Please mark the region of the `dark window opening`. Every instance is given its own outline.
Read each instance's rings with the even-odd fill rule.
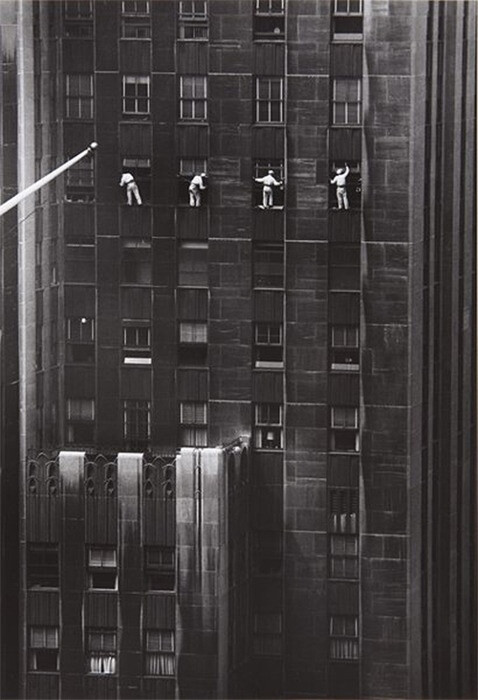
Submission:
[[[123,171],[131,173],[138,187],[143,202],[151,202],[151,181],[152,177],[151,166],[151,161],[149,158],[131,157],[125,157],[122,161]]]
[[[182,242],[179,247],[178,254],[179,258],[178,263],[178,285],[183,286],[202,287],[208,286],[208,244],[204,242],[192,242]]]
[[[253,654],[257,656],[277,656],[282,654],[282,614],[279,612],[255,612],[253,620]]]
[[[272,40],[279,41],[284,40],[285,34],[285,20],[284,16],[273,16],[275,15],[265,16],[256,14],[254,18],[254,39],[259,40]]]
[[[207,175],[207,158],[181,158],[179,164],[178,189],[178,203],[181,205],[190,205],[190,198],[189,187],[193,178],[204,173]],[[206,206],[208,203],[208,196],[207,177],[203,179],[203,183],[206,187],[200,193],[201,206]]]
[[[282,405],[278,403],[257,403],[255,409],[254,446],[259,449],[283,449],[283,435],[282,418],[283,416]]]
[[[344,41],[346,42],[361,41],[363,37],[363,18],[360,16],[335,16],[333,19],[333,39],[336,41]]]
[[[207,5],[206,0],[191,0],[189,1],[180,1],[179,5],[178,26],[180,39],[191,40],[204,40],[208,38],[208,28]]]
[[[175,547],[146,546],[144,549],[144,567],[146,590],[164,590],[171,591],[175,589]]]
[[[151,405],[149,401],[145,400],[131,400],[123,401],[123,426],[125,447],[128,449],[146,449],[149,444],[151,432]]]
[[[89,587],[93,589],[110,589],[115,590],[117,587],[117,575],[116,552],[115,548],[108,548],[92,547],[88,549],[88,571]]]
[[[360,244],[338,244],[334,243],[329,246],[329,289],[358,291],[360,288]]]
[[[254,184],[253,191],[253,206],[264,208],[265,204],[264,199],[264,191],[263,193],[264,184],[256,181],[256,179],[262,179],[270,174],[280,185],[270,185],[273,208],[283,208],[285,200],[284,175],[284,161],[280,159],[270,160],[263,159],[255,161],[253,171]]]
[[[72,244],[70,243],[66,245],[65,256],[65,274],[67,282],[77,282],[84,283],[95,282],[95,246],[88,244]]]
[[[362,184],[360,164],[358,161],[347,161],[347,165],[344,161],[335,161],[330,164],[330,178],[329,183],[337,174],[337,170],[341,169],[345,171],[346,165],[350,169],[346,179],[345,191],[348,205],[347,209],[353,209],[357,210],[361,209],[362,203]],[[337,194],[337,184],[329,184],[329,209],[336,209],[340,207]]]
[[[331,370],[350,371],[358,371],[360,362],[359,341],[359,328],[355,325],[335,325],[331,327],[331,335],[330,366]]]
[[[137,322],[132,322],[131,325],[123,325],[123,363],[127,365],[151,365],[151,328],[148,322],[137,326]]]
[[[84,159],[67,170],[66,185],[66,200],[74,202],[89,202],[94,201],[95,197],[94,184],[94,165],[93,160],[88,160]]]
[[[267,368],[281,368],[283,365],[283,353],[282,324],[278,323],[255,323],[255,330],[254,361],[256,367]]]
[[[184,365],[199,366],[207,363],[208,345],[207,347],[208,333],[207,321],[181,321],[179,324],[179,335],[178,358],[179,364]]]
[[[64,29],[65,35],[71,38],[91,38],[93,35],[93,4],[92,0],[66,0],[64,3]]]
[[[66,319],[66,361],[73,363],[91,363],[95,361],[95,339],[94,334],[95,324],[94,319],[83,317],[71,317]]]
[[[45,544],[29,544],[27,547],[27,584],[28,588],[58,588],[59,584],[59,564],[58,549],[57,545]]]
[[[253,261],[254,287],[267,287],[282,288],[284,284],[283,275],[284,277],[284,251],[282,245],[270,244],[259,244],[253,247]]]
[[[59,633],[57,627],[43,627],[38,626],[29,628],[29,654],[28,665],[30,671],[51,672],[55,672],[59,670],[58,660],[59,640]]]
[[[151,285],[152,279],[151,242],[140,239],[123,240],[122,282],[128,284]]]
[[[329,576],[332,578],[337,578],[354,579],[358,578],[358,539],[357,535],[334,535],[329,536]]]

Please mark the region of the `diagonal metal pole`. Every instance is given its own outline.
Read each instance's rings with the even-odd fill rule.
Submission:
[[[0,205],[0,217],[30,195],[57,177],[82,159],[88,155],[92,154],[98,145],[96,142],[92,142],[86,149],[75,156],[51,172],[35,182],[8,200],[4,203]]]

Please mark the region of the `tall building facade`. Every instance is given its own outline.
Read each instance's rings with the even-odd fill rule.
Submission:
[[[11,565],[3,574],[2,676],[5,697],[47,698],[268,697],[474,697],[476,693],[476,490],[474,369],[476,325],[475,158],[476,5],[464,0],[195,0],[1,2],[3,198],[97,141],[100,148],[2,222],[2,518],[4,553]],[[132,174],[140,192],[139,201],[118,185],[124,171]],[[345,169],[347,206],[332,177]],[[202,189],[191,194],[188,183],[203,172]],[[262,180],[271,170],[276,181],[265,194]]]

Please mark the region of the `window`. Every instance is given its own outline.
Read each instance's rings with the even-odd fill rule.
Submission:
[[[332,488],[328,490],[329,506],[329,531],[336,533],[357,533],[358,511],[358,490],[349,488]]]
[[[117,566],[116,549],[109,547],[90,547],[88,550],[88,578],[89,588],[96,589],[117,589]]]
[[[190,76],[180,76],[180,119],[187,120],[206,120],[207,116],[207,78],[204,76]]]
[[[179,247],[178,254],[179,258],[178,265],[178,285],[183,286],[195,286],[193,287],[207,286],[208,282],[208,244],[204,242],[182,242]]]
[[[132,322],[127,325],[123,325],[123,364],[146,365],[151,365],[151,328],[149,322]]]
[[[283,365],[283,344],[282,323],[268,323],[262,322],[255,324],[255,336],[254,357],[255,367],[268,368],[281,368]]]
[[[92,0],[66,0],[64,4],[64,27],[65,35],[71,38],[91,38],[93,35],[93,5]]]
[[[285,9],[285,4],[284,0],[256,0],[255,4],[254,25],[254,38],[262,40],[284,40],[285,19],[284,15]]]
[[[207,158],[182,158],[179,162],[178,197],[179,204],[190,205],[189,186],[191,181],[194,176],[203,173],[207,173]],[[206,185],[205,190],[201,190],[201,204],[202,206],[208,203],[208,189]]]
[[[123,76],[123,87],[122,110],[124,115],[148,115],[150,111],[150,76]]]
[[[253,627],[253,654],[260,656],[276,656],[282,654],[282,614],[279,612],[259,612],[254,614]]]
[[[180,442],[182,446],[207,446],[207,402],[180,402]]]
[[[145,647],[146,651],[145,658],[145,675],[173,676],[175,673],[175,635],[174,630],[145,630]]]
[[[135,157],[125,157],[122,161],[123,171],[127,171],[133,175],[135,181],[138,186],[143,202],[151,202],[151,161],[149,158]]]
[[[180,365],[201,366],[207,362],[207,355],[208,327],[207,322],[189,321],[179,323],[179,337],[178,360]]]
[[[350,209],[361,209],[362,182],[361,177],[361,169],[359,161],[347,161],[349,172],[347,176],[345,185],[348,204]],[[330,184],[329,189],[329,207],[333,209],[337,208],[338,204],[337,197],[337,185]],[[332,180],[336,175],[339,168],[345,169],[345,161],[332,161],[330,164],[330,179]]]
[[[95,401],[92,399],[76,398],[67,399],[67,442],[70,444],[91,444],[94,439]]]
[[[346,451],[359,452],[358,412],[358,408],[352,407],[333,407],[331,410],[331,451]]]
[[[187,1],[180,1],[179,6],[179,38],[182,39],[196,40],[207,39],[208,35],[207,5],[205,0],[191,0]]]
[[[337,325],[331,327],[331,369],[345,371],[359,371],[359,327],[355,325]]]
[[[175,589],[175,547],[149,546],[144,547],[144,567],[146,590],[171,591]]]
[[[262,77],[256,79],[256,122],[283,122],[283,78],[270,78]]]
[[[65,253],[65,276],[67,282],[71,282],[86,283],[95,282],[95,244],[73,243],[67,243]]]
[[[69,168],[66,174],[66,200],[76,202],[90,202],[94,200],[95,193],[94,190],[94,161],[91,159],[83,159]]]
[[[59,653],[59,632],[57,627],[45,626],[33,626],[29,628],[29,671],[54,672],[59,671]]]
[[[255,287],[269,287],[282,288],[284,283],[283,279],[284,271],[283,261],[284,255],[283,245],[274,244],[256,244],[253,249],[253,273],[254,277],[253,281]]]
[[[339,125],[355,126],[361,124],[361,80],[357,78],[339,78],[333,80],[333,106],[332,124]]]
[[[150,439],[150,401],[144,400],[134,400],[124,400],[123,405],[123,420],[124,438],[126,446],[131,449],[143,449],[147,447]]]
[[[255,405],[255,416],[254,443],[256,448],[263,449],[282,449],[283,445],[282,412],[282,405],[278,403],[259,403]]]
[[[284,161],[279,159],[262,159],[255,161],[253,171],[253,178],[262,178],[266,176],[271,169],[273,172],[273,177],[279,182],[283,183],[284,179]],[[279,208],[284,206],[284,185],[282,184],[279,186],[272,186],[273,192],[272,196],[273,206]],[[253,206],[263,206],[263,187],[262,183],[255,182],[253,189]]]
[[[66,103],[66,118],[75,119],[93,119],[93,76],[89,74],[69,74],[65,76],[66,83],[65,87]]]
[[[358,621],[358,617],[349,615],[334,615],[329,618],[330,656],[330,658],[336,660],[355,660],[359,658]]]
[[[126,284],[151,285],[152,279],[151,242],[143,239],[130,239],[123,241],[122,282]]]
[[[87,646],[88,672],[95,674],[115,674],[116,670],[117,634],[115,630],[111,629],[89,629],[87,635]]]
[[[149,2],[139,1],[134,2],[122,2],[121,33],[121,38],[132,39],[148,39],[151,37],[150,10]]]
[[[332,578],[339,578],[354,579],[358,578],[358,540],[357,535],[352,535],[332,534],[329,540],[329,576]]]
[[[58,588],[59,584],[59,569],[58,546],[53,544],[39,543],[27,545],[27,584],[28,588]]]
[[[281,573],[282,567],[282,532],[278,531],[260,530],[253,532],[253,550],[252,555],[253,573],[260,575],[273,575]]]
[[[360,41],[363,36],[363,20],[362,16],[363,8],[363,4],[362,0],[334,0],[333,17],[333,39],[336,41]]]
[[[332,243],[329,247],[329,289],[343,291],[345,290],[356,291],[360,290],[360,244],[344,244]]]
[[[95,361],[95,321],[93,318],[79,317],[70,317],[66,319],[66,356],[67,362],[76,363],[90,363]]]

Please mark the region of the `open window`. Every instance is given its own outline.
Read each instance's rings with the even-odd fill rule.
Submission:
[[[84,317],[68,317],[66,320],[66,361],[72,363],[92,363],[95,359],[95,319]]]
[[[185,401],[180,403],[180,442],[182,446],[189,446],[193,447],[200,446],[207,446],[207,401]]]
[[[256,0],[254,11],[254,39],[259,40],[268,40],[279,41],[284,40],[285,34],[285,0]]]
[[[182,366],[202,366],[207,363],[208,343],[208,326],[206,321],[179,321],[179,328],[178,363]]]
[[[272,171],[272,176],[276,181],[281,183],[280,186],[272,185],[272,208],[283,208],[285,199],[284,174],[284,160],[280,159],[263,159],[255,161],[253,168],[253,175],[254,181],[253,192],[253,207],[263,207],[264,203],[263,198],[263,184],[254,180],[264,178]]]
[[[193,177],[207,172],[207,158],[181,158],[179,162],[178,185],[178,205],[190,205],[189,187]],[[208,195],[207,178],[204,183],[206,188],[200,191],[201,202],[201,206],[208,205]]]
[[[95,400],[91,398],[71,398],[67,400],[67,440],[68,444],[85,445],[91,445],[94,441],[95,415]]]
[[[275,450],[283,448],[283,409],[282,404],[276,403],[256,403],[255,409],[254,444],[257,449],[273,449]]]
[[[331,451],[358,452],[360,448],[359,441],[359,420],[358,416],[359,410],[357,407],[331,407],[331,436],[330,447]]]
[[[150,285],[152,281],[152,275],[151,242],[143,239],[127,239],[123,240],[122,281],[124,284],[145,285]]]
[[[94,160],[85,158],[84,159],[70,167],[67,171],[65,196],[67,201],[76,202],[90,202],[94,201],[95,197],[94,170]]]
[[[278,369],[283,367],[283,327],[281,323],[259,322],[255,324],[254,363],[256,368],[265,368]]]
[[[284,250],[283,245],[264,243],[254,245],[253,250],[253,277],[254,287],[259,288],[283,288],[284,282]]]
[[[123,321],[123,363],[126,365],[151,365],[151,326],[149,321],[144,321],[139,320],[135,321]]]
[[[357,210],[361,209],[362,203],[362,183],[360,161],[347,161],[347,165],[349,169],[349,174],[347,175],[345,188],[348,204],[348,208]],[[329,189],[329,209],[337,209],[339,205],[337,197],[337,185],[330,184]],[[332,161],[330,164],[330,179],[333,179],[337,174],[338,169],[345,170],[346,166],[345,161]]]
[[[142,201],[147,203],[151,201],[151,162],[150,158],[140,157],[129,157],[131,156],[123,158],[122,163],[123,172],[127,172],[131,173],[138,187]]]
[[[59,670],[59,631],[57,627],[49,626],[33,626],[29,628],[29,651],[28,666],[30,671],[49,672],[55,672]]]
[[[179,38],[185,40],[207,40],[208,36],[208,27],[207,0],[180,0],[179,5],[178,24]]]
[[[360,358],[359,343],[359,329],[358,325],[333,325],[330,329],[330,367],[332,370],[345,371],[358,371]]]
[[[363,0],[333,0],[332,31],[333,41],[355,42],[362,41],[363,37]]]
[[[111,547],[89,547],[87,552],[88,556],[88,578],[89,588],[94,589],[117,589],[117,564],[116,549]]]
[[[151,34],[150,2],[142,0],[127,1],[121,2],[121,38],[126,39],[150,39]]]
[[[144,551],[144,569],[146,589],[152,591],[171,591],[175,589],[175,548],[166,546],[145,546]]]
[[[36,543],[27,545],[27,584],[28,588],[58,588],[59,584],[59,567],[58,546],[53,544],[41,543]]]

